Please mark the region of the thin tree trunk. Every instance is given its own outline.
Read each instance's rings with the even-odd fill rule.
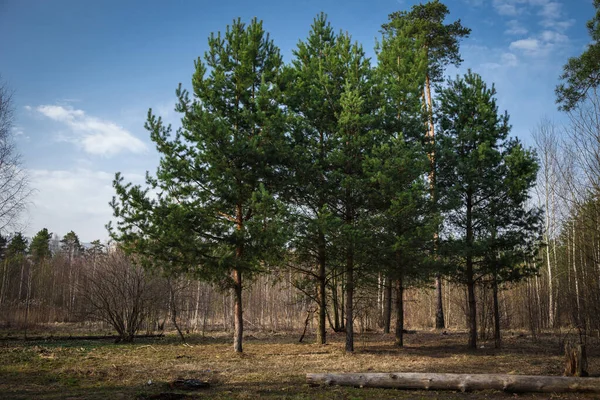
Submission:
[[[440,330],[445,328],[445,322],[443,305],[442,296],[442,279],[440,274],[438,273],[435,279],[435,286],[436,308],[436,320],[435,324],[436,328]]]
[[[500,318],[500,314],[498,296],[498,283],[497,276],[494,272],[493,281],[493,302],[494,324],[494,334],[495,348],[501,348],[501,333]]]
[[[404,290],[402,276],[400,275],[396,282],[396,316],[395,339],[395,344],[399,347],[403,347],[404,320],[404,309],[403,296]]]
[[[2,305],[5,297],[6,286],[8,271],[8,261],[6,258],[3,263],[3,272],[2,283],[0,293],[0,306]]]
[[[549,199],[550,196],[549,191],[549,172],[547,169],[545,172],[545,208],[547,211],[545,221],[545,242],[548,244],[545,250],[546,256],[546,260],[548,275],[548,302],[549,300],[548,309],[548,323],[549,327],[554,327],[554,297],[553,280],[551,263],[550,256],[550,230]],[[545,165],[548,165],[547,154],[545,154],[546,160]]]
[[[389,276],[385,278],[384,289],[384,299],[383,306],[384,304],[383,323],[383,330],[385,334],[389,334],[391,326],[391,317],[392,311],[391,313],[392,303],[392,281]]]
[[[318,319],[317,342],[322,345],[327,343],[326,334],[326,320],[327,322],[326,311],[327,304],[326,297],[326,248],[325,237],[323,233],[319,231],[318,256],[319,261],[318,284],[319,295],[318,297],[319,315]]]
[[[346,295],[345,306],[346,328],[346,335],[345,352],[354,352],[354,341],[353,318],[353,306],[354,284],[353,250],[349,248],[346,263],[346,285],[345,289]]]
[[[334,321],[333,328],[335,332],[341,332],[342,328],[340,320],[340,315],[339,308],[340,308],[338,292],[338,285],[337,281],[338,279],[336,275],[337,274],[334,270],[334,276],[332,280],[331,290],[332,294],[332,305],[334,317]]]
[[[242,348],[243,334],[243,324],[242,301],[242,278],[241,271],[234,269],[232,273],[233,282],[234,300],[234,351],[240,353],[244,350]]]
[[[22,291],[24,279],[24,274],[25,264],[23,260],[20,260],[21,268],[20,273],[19,290],[18,301],[20,301],[22,297]]]
[[[168,282],[170,299],[169,303],[170,307],[171,321],[173,324],[181,340],[181,341],[185,343],[185,338],[177,322],[177,309],[175,292],[171,278],[168,278]]]
[[[477,319],[474,276],[473,265],[473,258],[472,254],[474,237],[473,239],[472,212],[472,198],[470,193],[467,194],[466,217],[466,234],[467,246],[466,267],[467,289],[468,293],[469,315],[469,348],[473,349],[477,349]]]
[[[580,322],[580,301],[579,286],[579,282],[576,258],[576,223],[577,222],[573,221],[573,249],[572,247],[573,253],[573,258],[572,263],[575,288],[576,311],[575,316],[576,321],[576,325],[579,326]]]
[[[234,297],[234,351],[241,353],[243,350],[242,346],[243,338],[243,320],[242,297],[242,274],[239,268],[243,254],[243,244],[239,241],[236,246],[236,261],[238,265],[236,267],[232,272]],[[243,229],[243,221],[242,206],[237,204],[236,213],[237,230],[240,231]]]

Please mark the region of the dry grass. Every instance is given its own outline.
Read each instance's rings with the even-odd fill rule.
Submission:
[[[393,347],[393,336],[373,333],[358,335],[355,354],[345,354],[343,350],[343,334],[330,335],[330,344],[323,346],[309,343],[315,338],[308,337],[308,343],[297,343],[297,335],[270,335],[255,333],[247,335],[243,355],[233,354],[229,335],[217,334],[205,337],[192,336],[184,346],[173,335],[161,340],[143,340],[131,345],[112,344],[105,341],[0,342],[0,399],[124,399],[145,398],[162,392],[175,392],[166,384],[177,378],[195,378],[211,382],[211,389],[194,394],[192,398],[241,399],[261,398],[310,399],[398,399],[419,399],[512,398],[516,396],[493,391],[472,393],[407,391],[329,387],[309,387],[304,380],[307,372],[427,372],[494,373],[560,375],[563,367],[563,358],[558,339],[547,334],[536,341],[517,335],[506,335],[504,350],[495,350],[484,343],[485,348],[472,352],[466,350],[466,336],[462,333],[451,333],[446,337],[431,331],[406,336],[406,346],[402,349]],[[590,372],[600,372],[599,346],[590,346],[589,353]],[[593,396],[556,394],[552,395],[519,395],[520,398],[594,398]]]

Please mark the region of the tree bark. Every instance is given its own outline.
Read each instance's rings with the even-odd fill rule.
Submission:
[[[383,331],[386,335],[390,333],[391,323],[391,317],[392,311],[391,313],[392,303],[392,282],[389,276],[385,278],[384,289],[384,299],[383,304],[384,308],[383,317]]]
[[[472,256],[474,236],[473,238],[472,211],[472,198],[470,193],[467,194],[466,215],[466,242],[467,247],[466,264],[466,271],[469,312],[469,348],[473,349],[477,349],[477,319],[474,276],[473,265],[473,254]]]
[[[242,301],[242,278],[241,271],[234,269],[232,273],[234,284],[233,290],[234,292],[234,351],[240,353],[243,351],[242,345],[243,337],[243,324]]]
[[[462,374],[440,373],[341,373],[337,374],[319,373],[310,373],[306,375],[307,383],[314,385],[320,384],[359,387],[391,388],[415,390],[452,390],[456,391],[489,390],[496,390],[517,393],[537,392],[548,393],[562,393],[573,392],[600,393],[600,378],[584,378],[553,376],[539,376],[496,374]]]
[[[404,320],[403,295],[404,290],[402,276],[400,276],[396,282],[396,316],[395,339],[395,344],[399,347],[403,347]]]
[[[236,253],[236,268],[233,269],[232,273],[234,297],[234,351],[240,353],[243,351],[242,345],[243,339],[243,326],[242,291],[242,274],[240,268],[241,261],[243,256],[243,244],[240,237],[237,238]],[[243,219],[242,206],[238,204],[236,208],[236,227],[239,233],[243,228]]]
[[[501,348],[501,337],[500,320],[500,316],[498,296],[498,282],[496,274],[494,274],[493,279],[493,302],[494,324],[494,334],[495,348]]]
[[[346,265],[346,301],[345,305],[346,329],[346,333],[345,352],[354,352],[354,342],[353,319],[353,305],[354,283],[354,276],[353,253],[352,249],[348,250]]]
[[[440,274],[437,274],[435,280],[435,285],[436,307],[436,319],[435,323],[436,329],[440,330],[445,328],[445,322],[443,306],[442,295],[442,279]]]
[[[326,324],[327,320],[326,315],[326,309],[327,305],[326,298],[326,248],[325,237],[322,231],[319,231],[318,246],[318,255],[319,269],[318,276],[319,294],[318,298],[319,314],[318,321],[317,342],[322,345],[327,343],[326,334]]]

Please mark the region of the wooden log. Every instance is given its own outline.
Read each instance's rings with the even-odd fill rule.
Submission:
[[[75,336],[62,336],[58,335],[56,336],[50,335],[48,336],[30,336],[24,337],[10,336],[0,337],[0,341],[49,341],[82,340],[113,340],[120,339],[120,336],[116,335],[99,335],[93,336],[89,335]],[[160,338],[164,337],[164,334],[150,334],[136,335],[133,339],[148,338]]]
[[[417,390],[423,389],[428,390],[448,390],[463,391],[486,390],[490,389],[515,393],[537,392],[548,393],[578,392],[591,393],[600,393],[600,378],[585,378],[554,376],[539,376],[496,374],[462,374],[440,373],[309,373],[306,377],[308,383],[312,385],[334,385],[360,387],[389,388]]]

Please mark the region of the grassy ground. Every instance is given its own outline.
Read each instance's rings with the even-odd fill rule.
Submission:
[[[324,346],[314,345],[314,337],[307,337],[304,344],[297,343],[298,335],[269,335],[251,332],[245,339],[243,355],[233,354],[230,335],[212,334],[205,337],[190,336],[187,344],[181,344],[174,335],[158,340],[140,340],[133,344],[114,344],[109,341],[62,341],[28,342],[0,341],[0,399],[148,399],[161,393],[179,393],[167,385],[176,378],[195,378],[211,382],[211,388],[193,394],[188,398],[239,399],[265,398],[272,399],[467,399],[481,398],[502,399],[518,396],[491,391],[473,393],[410,391],[329,387],[309,387],[304,380],[307,372],[422,372],[493,373],[561,375],[563,366],[563,357],[558,338],[548,335],[543,336],[534,341],[529,337],[507,334],[503,350],[495,350],[487,343],[475,352],[466,350],[466,334],[460,333],[441,334],[421,331],[406,337],[406,346],[401,349],[393,347],[393,336],[374,333],[357,335],[355,354],[343,354],[343,334],[330,335],[330,344]],[[600,350],[597,345],[588,348],[590,373],[600,373]],[[527,394],[518,398],[594,398],[594,396],[557,394],[551,396]]]

